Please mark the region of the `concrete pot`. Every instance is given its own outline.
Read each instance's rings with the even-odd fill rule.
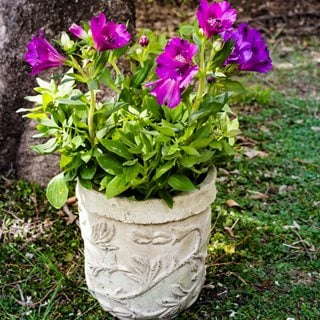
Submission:
[[[143,201],[134,201],[123,198],[116,198],[108,199],[101,193],[85,189],[78,182],[76,192],[78,200],[81,232],[84,241],[85,253],[85,272],[87,285],[91,293],[99,302],[104,309],[119,319],[171,319],[193,304],[197,298],[205,280],[205,261],[211,226],[211,205],[216,195],[215,181],[216,177],[216,170],[212,169],[201,185],[199,190],[178,195],[174,199],[174,206],[171,210],[162,200],[154,199]]]

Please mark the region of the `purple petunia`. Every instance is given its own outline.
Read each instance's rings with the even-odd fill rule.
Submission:
[[[266,42],[263,38],[258,30],[251,28],[249,28],[248,24],[240,24],[237,30],[232,32],[228,32],[222,35],[225,41],[228,40],[234,41],[234,47],[231,53],[225,62],[225,64],[234,64],[238,65],[238,69],[244,71],[254,71],[264,73],[269,72],[272,68],[272,61],[270,57]]]
[[[198,22],[204,33],[207,38],[211,38],[213,36],[218,34],[231,28],[236,19],[237,15],[237,11],[231,7],[230,3],[226,1],[218,2],[213,2],[210,6],[207,0],[200,0],[200,4],[197,13]]]
[[[180,102],[181,98],[181,93],[180,84],[177,80],[169,78],[161,78],[156,81],[151,83],[149,83],[145,86],[154,88],[151,91],[151,95],[156,96],[157,100],[160,105],[166,105],[171,108],[173,108],[177,106]]]
[[[69,30],[73,35],[81,39],[86,39],[88,36],[87,32],[80,26],[74,23],[70,26]]]
[[[187,87],[197,72],[198,70],[198,66],[192,64],[192,60],[197,52],[197,46],[188,42],[189,41],[179,38],[173,38],[166,46],[164,52],[158,56],[157,60],[156,75],[158,76],[159,80],[147,84],[147,87],[153,87],[151,94],[157,97],[158,104],[164,104],[171,108],[175,107],[180,103],[182,91]]]
[[[98,16],[91,18],[90,25],[94,42],[95,47],[98,51],[102,51],[116,49],[120,48],[128,44],[131,37],[124,24],[117,24],[111,21],[106,22],[106,17],[102,12]]]
[[[27,51],[25,55],[25,60],[31,65],[32,69],[31,75],[33,76],[38,74],[44,70],[53,67],[57,67],[63,65],[66,58],[59,54],[57,50],[44,38],[44,34],[43,30],[39,30],[39,37],[33,36],[31,41],[27,45]]]

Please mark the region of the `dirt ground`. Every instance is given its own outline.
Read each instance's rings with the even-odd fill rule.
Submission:
[[[275,0],[257,0],[253,1],[243,0],[229,0],[238,11],[238,22],[247,22],[263,31],[269,38],[277,38],[281,36],[294,37],[300,36],[320,35],[320,0],[308,0],[304,1],[296,0],[289,0],[285,1]],[[137,28],[148,28],[162,32],[167,32],[172,33],[180,22],[188,19],[193,20],[195,9],[199,1],[183,0],[154,0],[150,1],[142,0],[136,0],[137,10]]]

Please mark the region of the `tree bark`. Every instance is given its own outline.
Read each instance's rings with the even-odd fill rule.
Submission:
[[[0,0],[0,124],[0,174],[17,173],[17,178],[26,178],[44,185],[58,170],[58,156],[41,156],[30,150],[30,145],[34,143],[32,136],[34,130],[31,123],[23,120],[20,114],[15,114],[18,108],[31,106],[24,100],[24,96],[33,94],[32,89],[35,84],[34,79],[28,76],[30,69],[24,61],[24,57],[27,42],[31,40],[32,35],[37,33],[43,27],[47,38],[55,37],[62,31],[66,31],[73,22],[78,23],[82,20],[86,21],[100,12],[105,12],[107,17],[117,22],[128,23],[129,31],[134,32],[135,28],[135,9],[134,0],[76,0],[72,1],[66,0]]]

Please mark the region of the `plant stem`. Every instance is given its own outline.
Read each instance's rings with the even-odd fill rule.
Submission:
[[[73,56],[70,56],[71,61],[68,61],[67,65],[69,65],[78,71],[85,81],[86,79],[87,81],[87,75],[86,75],[77,61]]]
[[[206,39],[205,39],[202,44],[200,54],[200,63],[199,61],[200,69],[200,74],[198,91],[195,102],[192,107],[192,110],[193,112],[198,110],[204,91],[205,87],[206,75],[205,54],[206,46],[207,42]]]
[[[111,62],[110,62],[115,71],[118,76],[121,76],[122,74],[116,63],[113,61]]]
[[[90,105],[88,117],[88,122],[89,136],[92,146],[94,143],[95,134],[94,121],[95,106],[96,100],[95,92],[94,90],[90,90]]]

